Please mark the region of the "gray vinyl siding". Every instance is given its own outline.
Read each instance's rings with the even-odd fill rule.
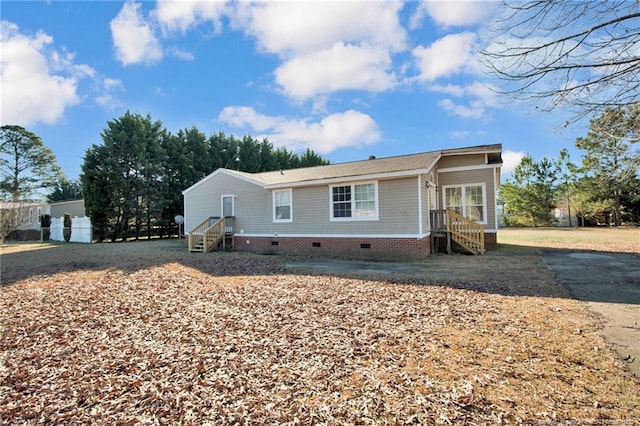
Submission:
[[[292,190],[292,223],[273,223],[272,191],[226,174],[219,174],[188,192],[184,199],[185,207],[185,231],[189,231],[211,216],[219,216],[221,212],[221,196],[234,194],[235,233],[242,234],[323,235],[361,235],[418,234],[418,206],[417,202],[418,184],[416,177],[378,181],[379,219],[372,221],[361,221],[357,220],[340,222],[330,220],[330,186],[326,185],[298,188]]]
[[[379,219],[371,221],[367,220],[330,221],[330,186],[326,185],[300,188],[293,188],[293,221],[289,223],[272,223],[271,191],[269,193],[269,216],[270,226],[266,226],[267,233],[271,233],[303,235],[337,235],[349,235],[376,234],[380,235],[399,234],[418,234],[418,210],[417,199],[418,183],[416,177],[400,179],[378,181],[378,199]]]
[[[438,162],[438,169],[443,169],[457,167],[461,167],[479,165],[486,164],[485,154],[471,154],[467,155],[462,155],[446,156],[441,158]]]
[[[422,202],[422,232],[425,233],[430,230],[430,200],[429,189],[428,184],[429,184],[427,175],[422,175],[420,178],[421,204]]]
[[[221,195],[234,195],[235,234],[272,235],[374,235],[416,235],[420,232],[418,200],[420,196],[422,212],[422,232],[426,234],[430,230],[429,217],[430,206],[426,175],[378,181],[378,220],[364,220],[330,221],[330,185],[324,185],[292,188],[292,223],[273,223],[273,191],[236,177],[221,173],[192,189],[185,196],[185,232],[189,231],[209,217],[221,215]],[[486,228],[491,229],[495,228],[495,172],[493,168],[438,173],[436,177],[438,182],[437,207],[442,208],[442,186],[474,184],[485,184],[487,220]]]
[[[50,204],[50,211],[49,213],[52,218],[57,218],[62,217],[66,214],[70,214],[72,218],[73,217],[82,217],[86,216],[84,204],[84,200],[72,200],[74,201],[59,202]]]
[[[292,192],[292,202],[293,206],[292,215],[293,221],[290,223],[278,223],[272,224],[272,228],[279,233],[300,235],[321,233],[321,230],[326,230],[329,222],[328,195],[329,190],[327,186],[315,186],[311,187],[294,188]]]
[[[382,233],[397,234],[416,234],[419,232],[418,223],[418,216],[419,212],[418,203],[418,181],[417,176],[408,178],[384,181],[379,181],[380,217],[380,227]],[[377,231],[369,231],[374,233]]]
[[[439,184],[440,188],[446,186],[455,185],[480,184],[484,183],[486,189],[487,217],[485,229],[495,229],[495,171],[492,167],[483,169],[455,172],[449,172],[439,173]],[[443,195],[444,191],[440,190],[438,194],[440,198],[437,203],[441,209],[443,203]]]
[[[225,174],[218,174],[190,191],[184,196],[185,220],[185,231],[188,232],[211,216],[221,216],[221,195],[235,195],[234,203],[235,225],[236,232],[244,226],[250,225],[256,217],[260,217],[260,213],[271,205],[266,201],[265,191],[259,186]]]

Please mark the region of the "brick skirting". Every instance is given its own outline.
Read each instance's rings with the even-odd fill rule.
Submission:
[[[266,254],[334,257],[359,259],[402,260],[412,260],[424,258],[430,254],[431,236],[420,239],[410,238],[354,238],[346,237],[342,238],[328,237],[284,237],[280,236],[266,237],[254,237],[235,235],[234,250]],[[485,233],[485,246],[487,250],[497,249],[496,233]]]
[[[251,237],[236,235],[234,247],[239,251],[246,251],[263,254],[272,254],[314,256],[368,259],[411,260],[423,258],[429,255],[430,249],[430,236],[421,239],[409,238],[369,238],[301,237]]]

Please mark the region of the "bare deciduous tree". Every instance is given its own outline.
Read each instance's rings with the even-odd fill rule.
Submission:
[[[491,45],[482,52],[485,60],[491,70],[504,83],[500,91],[518,98],[536,101],[537,107],[544,111],[552,111],[560,106],[567,107],[574,112],[573,121],[588,115],[598,115],[606,108],[617,108],[631,105],[640,102],[640,0],[580,0],[572,1],[550,0],[502,0],[505,6],[504,13],[498,20],[497,33]]]
[[[30,222],[32,212],[30,212],[31,205],[23,203],[13,202],[2,202],[0,205],[0,242],[3,242],[6,237],[13,231]]]

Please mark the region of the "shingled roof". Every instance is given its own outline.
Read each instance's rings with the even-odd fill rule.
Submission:
[[[344,180],[352,180],[362,177],[372,178],[408,176],[427,173],[442,156],[494,152],[501,152],[501,144],[495,144],[464,148],[444,150],[358,161],[286,170],[257,173],[249,173],[226,169],[219,169],[202,180],[207,180],[211,176],[221,172],[239,177],[263,186],[273,188],[281,186],[290,186],[307,185],[321,181]],[[183,192],[187,192],[194,187],[200,184],[201,181]]]

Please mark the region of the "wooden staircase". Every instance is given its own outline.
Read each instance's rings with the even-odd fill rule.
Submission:
[[[484,232],[483,226],[478,224],[474,221],[462,216],[451,210],[439,210],[431,212],[432,251],[435,251],[435,238],[440,237],[445,237],[447,241],[447,253],[451,253],[452,241],[465,250],[474,255],[482,255],[485,253]]]
[[[227,226],[225,226],[225,218],[212,217],[207,219],[189,232],[188,239],[188,248],[190,252],[201,252],[206,253],[214,250],[222,246],[224,249],[227,233]]]

